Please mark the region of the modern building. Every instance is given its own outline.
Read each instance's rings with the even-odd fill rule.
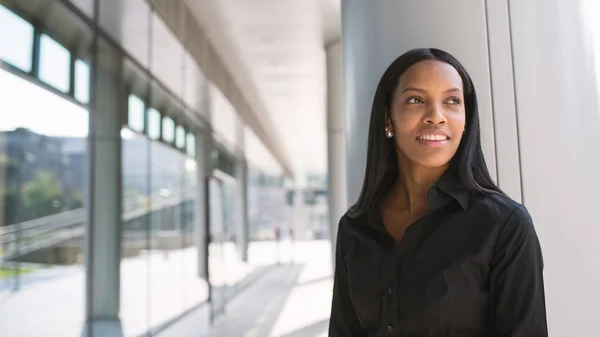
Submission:
[[[597,214],[600,162],[600,7],[595,0],[510,0],[414,1],[384,0],[0,0],[0,337],[149,336],[255,336],[325,336],[326,320],[286,334],[273,325],[262,330],[218,331],[214,322],[236,316],[231,304],[250,293],[252,285],[280,277],[293,286],[299,271],[279,264],[306,259],[330,266],[338,220],[358,196],[364,175],[369,117],[374,91],[385,68],[401,53],[416,47],[435,47],[449,51],[464,63],[478,89],[483,151],[493,178],[509,196],[525,205],[532,215],[544,252],[547,314],[551,336],[600,336],[600,329],[595,321],[600,297],[600,228]],[[260,299],[248,306],[280,314],[265,298],[284,291],[268,282]],[[331,293],[309,299],[327,304]],[[254,321],[266,323],[270,315],[257,315]]]

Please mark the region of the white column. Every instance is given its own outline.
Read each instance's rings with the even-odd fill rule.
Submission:
[[[598,215],[600,183],[600,116],[598,106],[598,78],[594,70],[594,57],[598,57],[589,38],[591,31],[585,29],[586,16],[596,22],[600,16],[600,11],[581,10],[584,1],[538,0],[534,1],[510,1],[510,13],[515,73],[515,84],[522,166],[524,202],[532,214],[541,240],[545,261],[546,295],[550,336],[600,336],[598,317],[600,298],[600,221]]]
[[[93,331],[93,336],[123,336],[119,317],[120,281],[120,246],[121,200],[121,140],[120,131],[123,117],[127,108],[125,91],[120,82],[121,59],[104,50],[98,54],[95,75],[92,79],[92,92],[90,106],[90,119],[88,145],[88,194],[86,209],[88,214],[85,235],[85,241],[87,324],[84,333],[88,335]]]
[[[476,86],[479,100],[483,150],[492,177],[496,177],[496,165],[494,131],[490,82],[490,67],[488,53],[488,37],[486,33],[486,1],[476,0],[450,1],[428,0],[411,1],[381,0],[376,1],[344,0],[342,10],[342,25],[344,69],[346,125],[346,136],[348,203],[353,204],[356,200],[363,183],[366,156],[368,127],[373,96],[380,77],[391,62],[406,51],[419,47],[434,47],[446,50],[459,59],[470,73]]]
[[[346,153],[344,127],[343,94],[342,61],[342,49],[341,42],[339,39],[326,45],[327,63],[327,111],[328,149],[328,170],[329,192],[329,208],[330,228],[332,247],[333,251],[335,248],[337,229],[339,220],[348,209],[346,190]]]

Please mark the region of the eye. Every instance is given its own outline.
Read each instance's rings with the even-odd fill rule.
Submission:
[[[456,97],[451,97],[446,100],[447,105],[448,104],[455,105],[460,105],[462,102],[460,98]]]
[[[409,98],[408,98],[406,102],[410,104],[421,104],[425,102],[419,97],[415,96],[414,96]]]

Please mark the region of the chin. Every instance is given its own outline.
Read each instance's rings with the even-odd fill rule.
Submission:
[[[421,166],[429,168],[437,168],[445,166],[447,166],[452,158],[451,157],[443,156],[423,156],[419,158],[415,158],[414,162]]]

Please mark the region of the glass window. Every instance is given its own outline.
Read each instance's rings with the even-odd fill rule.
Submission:
[[[175,139],[175,124],[173,120],[169,117],[164,117],[163,120],[162,128],[162,132],[163,140],[169,143],[173,143]]]
[[[34,30],[32,25],[4,7],[0,5],[0,59],[11,64],[16,67],[26,72],[30,72],[32,65]]]
[[[178,151],[158,142],[151,142],[150,149],[151,153],[150,162],[150,185],[151,213],[149,213],[151,245],[145,253],[149,259],[149,276],[150,286],[149,291],[150,297],[149,320],[151,329],[156,329],[184,312],[185,308],[185,298],[187,294],[182,291],[184,283],[184,269],[195,268],[186,263],[190,257],[189,253],[183,245],[182,220],[182,211],[185,204],[182,197],[183,181],[185,170],[185,156]],[[195,274],[187,273],[193,280]]]
[[[39,77],[44,82],[65,93],[69,92],[70,86],[70,54],[68,50],[50,37],[42,33],[40,41],[40,54]]]
[[[144,131],[144,114],[145,108],[144,103],[141,99],[134,95],[130,95],[128,103],[128,124],[131,129],[140,133]]]
[[[0,336],[58,336],[73,337],[81,335],[81,328],[84,324],[85,298],[85,274],[83,240],[86,228],[84,207],[88,124],[88,113],[82,107],[24,79],[0,69],[0,172],[0,242],[8,244],[0,244],[0,261],[17,261],[21,262],[0,264],[0,296],[2,300],[0,318]],[[42,324],[31,324],[28,317],[45,318]],[[31,220],[35,220],[35,226],[25,224]]]
[[[149,137],[150,138],[156,140],[154,139],[159,139],[160,135],[160,123],[161,117],[160,112],[153,108],[148,109],[148,128],[147,133]]]
[[[89,101],[89,93],[90,85],[89,87],[90,75],[90,70],[88,64],[81,60],[75,60],[75,82],[74,93],[75,99],[82,103],[87,104]]]
[[[189,156],[194,157],[195,157],[196,153],[196,149],[195,138],[194,134],[190,133],[188,133],[187,136],[187,140],[186,149]]]
[[[178,125],[176,131],[176,146],[179,148],[183,149],[185,146],[185,130],[182,126]]]
[[[121,295],[120,306],[120,316],[123,326],[124,336],[130,337],[145,335],[149,328],[147,318],[149,314],[149,257],[146,253],[148,224],[147,215],[150,211],[151,202],[149,192],[149,184],[148,151],[151,141],[143,135],[136,134],[124,127],[121,131],[122,143],[122,161],[121,165],[122,187],[121,265],[120,286]]]

